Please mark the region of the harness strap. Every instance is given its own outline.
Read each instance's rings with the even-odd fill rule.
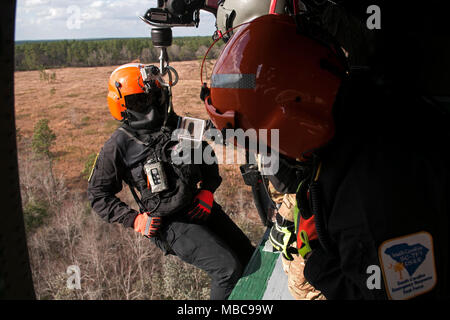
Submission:
[[[136,192],[132,186],[130,185],[128,185],[133,197],[138,205],[140,209],[140,213],[147,212],[147,211],[142,201],[138,196]]]

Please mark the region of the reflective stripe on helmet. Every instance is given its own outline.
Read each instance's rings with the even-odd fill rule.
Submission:
[[[256,75],[254,74],[214,74],[211,79],[211,88],[221,88],[242,89],[255,89]]]

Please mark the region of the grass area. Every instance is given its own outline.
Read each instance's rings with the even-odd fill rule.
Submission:
[[[38,298],[59,299],[207,299],[209,295],[209,280],[203,271],[181,262],[174,257],[164,257],[152,243],[136,234],[132,229],[126,229],[117,224],[109,224],[99,218],[90,208],[86,196],[86,177],[92,167],[94,157],[109,137],[122,123],[110,116],[106,102],[107,79],[116,66],[95,68],[57,69],[58,81],[50,84],[40,80],[37,71],[18,72],[15,76],[16,104],[20,174],[23,199],[30,231],[28,237],[32,262],[33,277]],[[254,243],[258,242],[264,230],[252,201],[250,188],[244,185],[237,165],[220,165],[220,173],[223,179],[222,184],[215,194],[217,201]],[[198,97],[198,90],[192,83],[200,73],[195,62],[172,63],[182,77],[189,77],[189,81],[181,81],[177,88],[175,110],[181,115],[208,118],[203,104]],[[30,143],[35,122],[44,115],[50,119],[49,126],[57,136],[52,152],[54,177],[45,166],[38,163],[31,156]],[[82,271],[82,291],[71,291],[66,288],[66,267],[73,264],[79,265]],[[134,207],[133,200],[129,190],[125,189],[117,197]],[[81,93],[79,84],[87,81],[92,84]]]
[[[89,125],[89,123],[91,119],[89,116],[84,116],[81,120],[80,126],[81,124],[81,126],[85,126]]]
[[[24,113],[22,114],[17,114],[15,117],[16,120],[20,120],[25,119],[30,117],[32,115],[29,113]]]
[[[108,134],[112,134],[121,124],[121,122],[114,119],[109,119],[111,120],[108,120],[104,123],[104,127],[106,131]]]

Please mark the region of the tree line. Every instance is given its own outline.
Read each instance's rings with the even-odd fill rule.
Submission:
[[[40,41],[17,43],[15,47],[15,70],[20,71],[67,67],[88,67],[123,64],[137,59],[144,63],[149,63],[158,61],[160,53],[159,49],[154,47],[150,38],[132,38],[128,39],[81,40]],[[169,57],[171,61],[177,61],[194,60],[202,58],[212,43],[211,37],[181,37],[179,38],[174,38],[172,46],[168,48]],[[224,43],[218,42],[210,51],[208,58],[217,58]]]

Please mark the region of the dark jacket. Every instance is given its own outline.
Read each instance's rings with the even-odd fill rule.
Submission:
[[[132,130],[128,127],[122,126],[113,133],[109,140],[105,143],[98,156],[88,186],[88,195],[92,208],[98,213],[101,218],[110,223],[117,222],[122,224],[126,227],[133,227],[135,216],[139,214],[115,195],[122,190],[123,182],[137,190],[142,201],[146,207],[146,211],[150,211],[154,216],[170,216],[188,210],[197,191],[197,183],[200,183],[200,188],[214,192],[221,183],[221,179],[217,164],[197,164],[187,165],[181,168],[183,172],[186,172],[185,176],[180,178],[180,171],[176,171],[170,164],[165,163],[165,169],[168,176],[170,188],[154,197],[147,185],[147,179],[142,165],[150,155],[160,152],[162,144],[170,135],[171,131],[163,133],[159,132],[141,132]],[[202,148],[208,148],[208,144],[204,141]],[[173,203],[178,203],[174,208]]]

